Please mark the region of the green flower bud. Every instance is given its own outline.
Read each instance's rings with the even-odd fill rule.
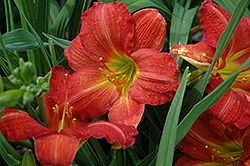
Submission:
[[[34,84],[30,84],[30,85],[26,87],[26,90],[35,95],[38,91],[38,89]]]
[[[36,81],[37,81],[37,83],[40,87],[45,81],[45,79],[44,78],[39,76]]]
[[[21,77],[25,84],[26,83],[30,83],[36,74],[36,69],[35,65],[31,62],[27,61],[29,62],[26,62],[24,63],[22,68],[21,69]]]
[[[34,155],[31,150],[29,150],[25,152],[22,159],[22,163],[21,166],[35,166],[36,164],[36,163]]]
[[[25,92],[24,92],[22,100],[23,105],[29,104],[30,103],[34,100],[34,96],[31,92],[27,91]]]
[[[8,107],[12,107],[16,105],[18,103],[22,96],[23,92],[21,90],[17,89],[12,89],[14,90],[9,90],[1,93],[0,96],[0,106]]]
[[[16,78],[21,79],[21,68],[18,67],[13,70],[13,74]]]

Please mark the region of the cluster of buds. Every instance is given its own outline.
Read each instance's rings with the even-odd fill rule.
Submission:
[[[8,78],[12,83],[18,85],[19,89],[13,89],[0,92],[0,106],[7,107],[12,107],[18,104],[24,105],[28,104],[32,102],[36,96],[39,96],[44,94],[48,92],[49,88],[50,73],[49,73],[44,77],[37,77],[36,74],[36,69],[35,65],[31,62],[27,61],[25,63],[23,59],[19,59],[19,67],[15,68],[12,73]]]

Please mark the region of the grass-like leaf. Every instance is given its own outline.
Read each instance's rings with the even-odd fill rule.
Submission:
[[[175,5],[172,15],[170,31],[170,39],[169,46],[171,47],[174,45],[185,45],[187,42],[189,35],[191,26],[195,15],[198,9],[198,5],[194,8],[187,10],[178,2]],[[180,69],[183,59],[177,56],[176,59],[179,67]]]
[[[158,151],[156,164],[157,166],[161,166],[172,165],[174,153],[176,135],[177,131],[177,126],[181,109],[183,99],[187,81],[188,71],[188,67],[187,67],[184,73],[180,84],[172,103],[167,116],[164,127],[159,147],[159,151]]]

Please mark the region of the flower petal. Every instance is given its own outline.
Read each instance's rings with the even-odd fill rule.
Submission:
[[[231,15],[222,8],[217,5],[210,0],[205,0],[205,2],[204,2],[199,10],[200,19],[201,27],[203,30],[203,32],[204,38],[209,45],[213,47],[217,47],[217,45],[219,38],[226,27],[228,23],[231,16]]]
[[[243,129],[249,125],[250,123],[250,102],[248,102],[246,97],[243,93],[234,91],[230,88],[222,97],[219,101],[212,106],[207,112],[208,113],[213,115],[227,125],[228,128],[231,129],[235,126],[239,129]],[[219,85],[223,80],[218,74],[216,77],[212,78],[209,85],[207,86],[206,91],[209,93]]]
[[[127,147],[131,146],[134,142],[135,141],[134,137],[138,134],[137,130],[133,127],[122,124],[117,124],[105,121],[99,120],[100,121],[95,121],[88,124],[84,127],[80,128],[74,128],[62,129],[65,131],[77,137],[78,138],[90,139],[91,137],[100,138],[106,137],[107,141],[111,143],[119,142],[124,148]]]
[[[175,163],[174,166],[203,166],[213,165],[216,163],[204,161],[195,159],[189,156],[185,155],[181,156]],[[221,165],[217,165],[218,164],[220,163],[217,163],[216,165],[216,166],[220,166]],[[224,165],[223,163],[222,165]]]
[[[144,112],[144,110],[145,104],[137,101],[138,100],[133,99],[130,95],[123,95],[114,103],[108,115],[109,119],[110,122],[122,124],[131,125],[135,127],[138,125]]]
[[[100,57],[102,57],[104,61],[108,61],[109,59],[118,55],[123,55],[125,54],[130,55],[133,50],[133,41],[134,25],[129,11],[127,7],[123,3],[119,2],[115,2],[106,4],[100,3],[94,3],[94,6],[83,13],[82,17],[82,21],[80,34],[81,42],[90,58],[98,62]]]
[[[28,115],[29,114],[25,112],[20,110],[14,109],[5,108],[3,117],[2,118],[0,122],[0,129],[3,134],[7,140],[12,141],[21,141],[29,139],[29,138],[38,136],[43,134],[46,133],[55,131],[56,130],[51,130],[41,125],[36,121]]]
[[[145,48],[149,48],[161,51],[163,47],[166,35],[166,26],[167,24],[164,18],[159,12],[158,10],[154,9],[144,9],[135,13],[132,17],[133,20],[135,25],[134,40],[134,51],[137,51],[138,49]]]
[[[206,0],[203,4],[199,11],[200,17],[201,28],[203,29],[204,38],[209,45],[215,47],[217,47],[217,45],[219,38],[226,27],[231,17],[231,14],[227,13],[224,9],[218,6],[210,0]],[[243,17],[240,22],[233,35],[231,40],[222,55],[222,58],[231,59],[237,59],[234,57],[238,57],[248,52],[250,44],[249,35],[250,37],[250,24],[249,26],[250,19],[243,16]],[[245,58],[244,58],[240,60],[245,60]]]
[[[72,112],[74,117],[80,114],[83,121],[87,121],[89,119],[93,119],[98,117],[102,115],[107,112],[114,102],[119,98],[120,92],[118,88],[112,83],[108,81],[108,80],[98,68],[104,68],[100,65],[89,65],[80,68],[72,74],[68,76],[68,102],[70,106],[74,106]],[[60,112],[62,112],[64,107],[65,96],[66,90],[66,85],[65,80],[60,86],[58,92],[51,96],[52,99],[56,104],[57,102],[60,109]]]
[[[64,51],[65,56],[68,62],[70,67],[74,70],[76,70],[81,67],[87,65],[92,64],[96,64],[96,62],[89,58],[86,53],[84,49],[84,48],[81,43],[80,36],[78,35]]]
[[[179,81],[178,76],[181,74],[177,68],[177,63],[175,59],[171,54],[165,53],[161,53],[155,50],[151,49],[140,49],[131,55],[131,57],[134,61],[136,65],[137,69],[137,74],[135,79],[128,91],[131,96],[137,100],[144,103],[153,105],[157,105],[165,103],[173,98],[176,92],[179,85]]]
[[[37,137],[35,137],[35,143],[36,155],[39,162],[43,165],[55,165],[66,166],[70,165],[73,161],[77,151],[80,139],[70,137],[60,134],[48,134]]]
[[[218,163],[219,161],[223,162],[223,159],[220,159],[216,153],[218,151],[225,153],[230,149],[233,151],[236,149],[239,149],[239,146],[225,134],[226,130],[226,126],[215,118],[214,116],[210,115],[205,112],[201,114],[192,126],[188,133],[187,134],[181,142],[178,147],[180,149],[185,153],[190,156],[196,159],[198,159],[206,161],[211,161],[216,160]],[[212,156],[214,156],[214,157],[212,160]]]
[[[48,126],[50,129],[52,124],[53,126],[53,118],[54,114],[52,108],[53,107],[55,106],[55,103],[48,97],[53,94],[57,91],[57,89],[62,81],[66,78],[65,75],[70,73],[69,71],[65,70],[63,66],[55,66],[51,71],[50,87],[49,93],[48,93],[44,95],[44,99],[45,109],[48,121],[49,121],[49,126]]]
[[[196,44],[180,45],[175,45],[171,47],[171,51],[172,53],[177,55],[189,62],[189,63],[202,70],[206,72],[209,68],[213,59],[215,52],[215,48],[211,47],[204,41],[204,40]],[[216,64],[212,72],[213,75],[216,75],[218,68],[218,64]]]

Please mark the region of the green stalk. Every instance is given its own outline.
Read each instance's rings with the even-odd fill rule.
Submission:
[[[47,125],[48,124],[48,120],[46,114],[44,100],[43,94],[42,96],[37,96],[38,106],[39,104],[39,109],[41,116],[42,121]]]

